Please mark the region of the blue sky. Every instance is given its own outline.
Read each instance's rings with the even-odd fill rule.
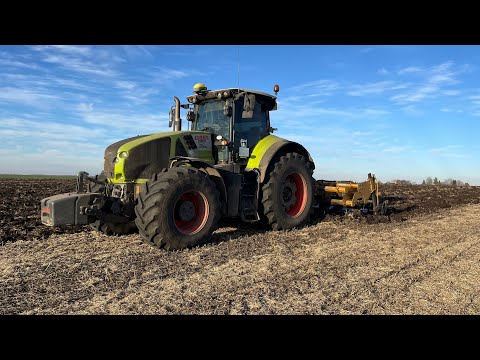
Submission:
[[[204,82],[210,89],[236,87],[238,67],[240,62],[239,86],[272,93],[273,84],[279,84],[278,110],[271,115],[273,126],[279,129],[275,134],[304,144],[316,162],[315,178],[365,180],[368,172],[374,172],[380,180],[405,179],[419,182],[426,177],[455,178],[480,186],[480,46],[472,46],[241,46],[95,46],[0,46],[0,173],[74,174],[83,169],[94,175],[103,169],[103,148],[116,141],[134,135],[167,131],[167,115],[175,94],[184,100],[196,82]]]

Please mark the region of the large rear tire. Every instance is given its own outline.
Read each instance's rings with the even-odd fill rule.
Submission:
[[[195,168],[189,167],[174,167],[165,172],[153,175],[140,192],[135,210],[137,216],[135,222],[143,239],[150,245],[168,250],[189,248],[206,243],[216,228],[221,213],[220,195],[214,183],[206,173]]]
[[[274,230],[285,230],[304,225],[309,221],[313,211],[314,186],[313,171],[311,164],[303,155],[293,152],[281,156],[270,165],[262,190],[261,209],[263,213],[262,219]]]
[[[134,221],[126,223],[117,223],[105,222],[101,220],[97,220],[93,223],[89,224],[91,228],[95,230],[103,233],[107,235],[124,235],[133,233],[137,232],[137,228]],[[87,192],[103,193],[105,190],[105,185],[97,183],[88,180],[87,185]],[[103,170],[101,173],[95,176],[95,179],[100,182],[105,182],[106,178],[107,178]]]

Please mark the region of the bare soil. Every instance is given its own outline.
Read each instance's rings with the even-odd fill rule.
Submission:
[[[232,220],[223,222],[210,244],[199,248],[177,252],[160,251],[143,243],[138,235],[108,237],[84,227],[53,230],[39,223],[39,199],[53,194],[72,191],[75,181],[29,180],[1,180],[0,185],[0,253],[0,314],[368,314],[478,314],[480,310],[480,187],[459,188],[449,187],[384,185],[381,189],[392,205],[392,214],[382,218],[329,215],[304,228],[286,232],[267,231],[257,225],[244,225]]]
[[[40,219],[40,203],[41,199],[57,194],[70,192],[74,191],[76,184],[76,180],[58,180],[44,179],[40,180],[10,179],[0,179],[0,245],[6,242],[20,240],[31,240],[48,238],[51,234],[74,233],[87,230],[87,226],[70,226],[63,229],[43,226]]]

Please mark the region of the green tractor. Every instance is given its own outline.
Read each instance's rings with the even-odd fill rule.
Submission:
[[[138,231],[144,240],[151,245],[169,250],[187,248],[203,244],[208,240],[221,217],[238,218],[246,222],[261,221],[274,230],[285,230],[304,225],[308,222],[313,211],[315,185],[313,177],[314,161],[306,149],[300,144],[272,135],[275,129],[270,124],[270,112],[277,109],[276,97],[267,93],[239,88],[209,90],[202,84],[196,84],[193,95],[187,97],[188,103],[182,105],[177,97],[171,109],[169,122],[174,131],[133,137],[112,144],[105,149],[103,173],[91,178],[84,172],[79,172],[76,192],[49,197],[41,201],[41,218],[44,225],[55,226],[89,224],[102,233],[120,235]],[[190,130],[182,131],[181,108],[185,109]],[[274,91],[276,96],[279,88],[276,84]]]

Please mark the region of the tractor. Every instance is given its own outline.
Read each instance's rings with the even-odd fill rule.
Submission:
[[[275,95],[241,88],[210,90],[203,84],[195,84],[192,95],[187,97],[187,104],[181,104],[178,97],[174,97],[175,104],[169,111],[169,127],[173,127],[173,131],[136,136],[113,143],[104,151],[104,171],[92,178],[85,172],[78,173],[76,192],[57,195],[41,200],[41,222],[47,226],[88,225],[108,235],[123,235],[138,231],[146,243],[168,250],[189,248],[207,243],[221,218],[238,218],[245,222],[262,222],[273,230],[288,230],[309,223],[315,204],[352,206],[373,204],[374,210],[378,210],[378,183],[373,175],[363,184],[316,181],[312,177],[315,166],[311,155],[301,144],[272,135],[275,130],[270,124],[270,112],[277,109],[276,97],[280,86],[274,86]],[[185,110],[189,130],[182,131],[181,109]]]

